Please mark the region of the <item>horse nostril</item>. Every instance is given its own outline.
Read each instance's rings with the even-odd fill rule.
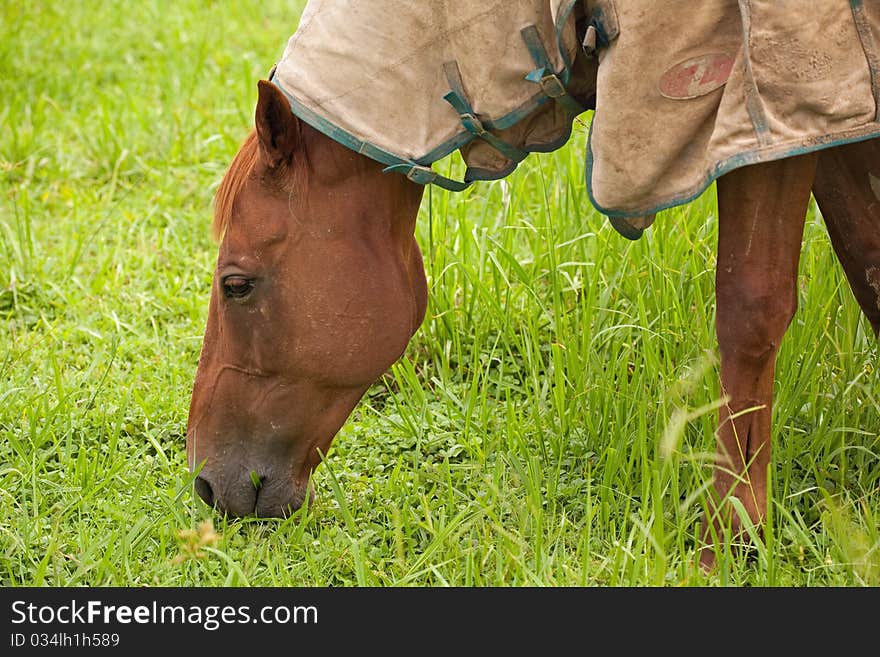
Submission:
[[[214,502],[214,497],[212,487],[205,479],[200,476],[197,476],[194,482],[194,488],[203,501],[210,506],[213,506]]]

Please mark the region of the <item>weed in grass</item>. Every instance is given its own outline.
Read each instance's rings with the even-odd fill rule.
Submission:
[[[200,522],[196,529],[183,529],[176,532],[179,541],[180,553],[172,559],[171,564],[179,564],[191,559],[202,559],[207,556],[206,547],[215,547],[222,537],[216,533],[212,521],[208,519]]]

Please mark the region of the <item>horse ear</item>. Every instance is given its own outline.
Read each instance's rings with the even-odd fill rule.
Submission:
[[[265,80],[259,80],[258,85],[259,95],[255,115],[255,125],[261,151],[268,165],[273,168],[289,161],[300,142],[300,127],[298,118],[292,113],[288,100],[277,86]]]

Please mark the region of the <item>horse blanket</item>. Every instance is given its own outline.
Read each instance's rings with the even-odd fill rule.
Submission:
[[[339,142],[418,182],[460,191],[473,181],[506,177],[529,152],[556,150],[569,139],[573,119],[586,110],[594,109],[586,156],[586,185],[591,202],[627,237],[637,238],[659,210],[691,201],[722,174],[744,165],[781,158],[880,135],[880,0],[407,0],[310,0],[270,79],[287,95],[295,115]],[[458,149],[467,165],[463,182],[439,175],[430,165]]]

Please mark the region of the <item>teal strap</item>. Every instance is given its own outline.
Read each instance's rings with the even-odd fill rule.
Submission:
[[[571,115],[576,116],[582,113],[584,109],[578,102],[567,93],[565,86],[569,76],[569,71],[565,68],[560,72],[561,78],[553,72],[552,65],[539,33],[535,25],[530,25],[521,30],[522,37],[537,68],[526,74],[525,79],[540,85],[543,93],[561,104]]]
[[[419,165],[413,162],[402,160],[398,163],[392,164],[383,169],[383,172],[392,172],[401,173],[413,182],[424,185],[434,184],[450,191],[462,191],[470,186],[470,182],[457,181],[443,176],[439,174],[430,167]]]
[[[517,148],[501,139],[486,129],[473,110],[463,86],[461,75],[456,61],[445,62],[443,66],[451,90],[443,98],[458,112],[461,122],[467,131],[485,141],[500,153],[513,162],[518,163],[525,159],[528,153]]]
[[[470,186],[470,182],[460,182],[440,175],[432,169],[385,150],[354,136],[301,103],[274,79],[275,66],[268,77],[286,96],[290,104],[292,112],[317,130],[354,151],[386,165],[383,171],[401,173],[413,182],[425,185],[433,183],[451,191],[461,191]]]

